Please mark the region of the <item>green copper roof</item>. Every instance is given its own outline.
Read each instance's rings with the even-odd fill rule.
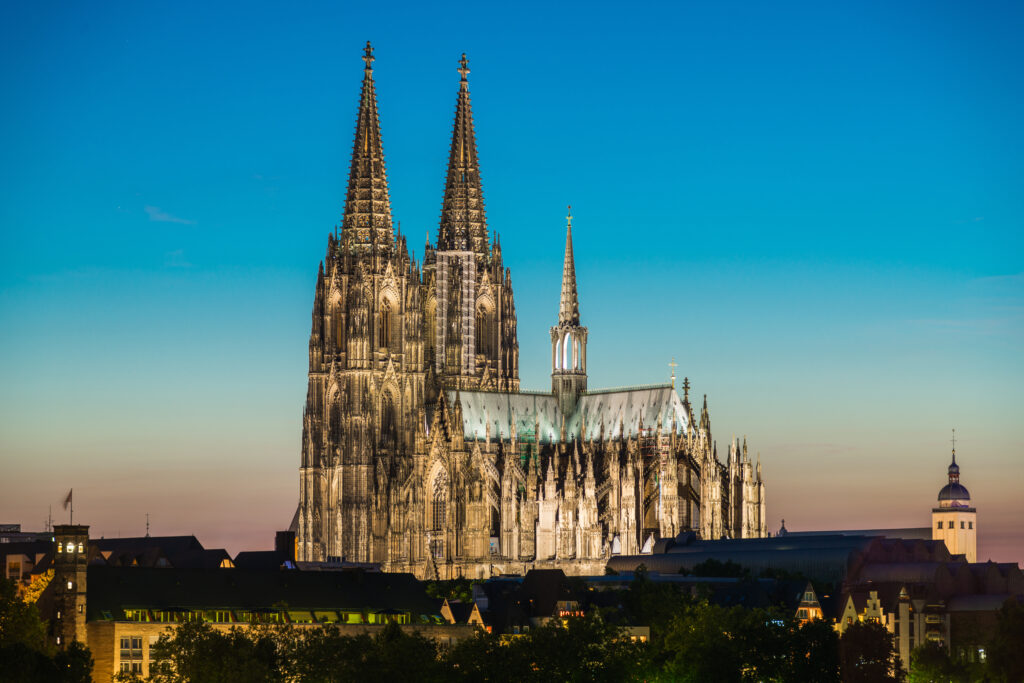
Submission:
[[[605,438],[618,438],[621,423],[627,437],[638,436],[641,424],[646,428],[656,427],[660,416],[663,432],[671,429],[674,415],[677,433],[685,433],[688,429],[686,410],[676,391],[670,385],[657,385],[652,387],[590,392],[581,396],[574,413],[566,416],[566,435],[569,440],[581,438],[581,428],[585,428],[584,440],[599,439],[603,425]],[[490,424],[490,437],[494,440],[507,440],[511,438],[513,423],[518,438],[535,437],[542,443],[560,442],[562,417],[555,395],[532,393],[511,393],[464,390],[458,393],[462,408],[464,436],[467,440],[483,440],[486,436],[486,425]],[[447,400],[454,403],[456,391],[447,391]]]

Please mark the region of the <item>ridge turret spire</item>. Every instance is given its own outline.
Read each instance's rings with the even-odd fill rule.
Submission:
[[[569,205],[566,218],[567,224],[566,241],[559,314],[559,324],[579,325],[580,319],[572,240],[572,222],[571,205]]]

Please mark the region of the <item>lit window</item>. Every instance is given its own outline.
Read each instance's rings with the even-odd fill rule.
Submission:
[[[56,617],[58,620],[61,619],[61,611],[58,610],[56,613]]]
[[[81,554],[84,552],[83,549],[83,543],[80,542],[78,545],[78,553]]]
[[[73,588],[73,582],[69,580],[67,583],[67,588],[68,590],[72,590]]]
[[[62,553],[63,551],[63,544],[58,544],[57,547],[57,551],[58,553]]]
[[[62,637],[58,636],[56,638],[56,644],[60,645],[61,643],[61,638]]]
[[[74,551],[74,543],[70,542],[68,542],[66,547],[66,551],[69,553],[73,553]]]

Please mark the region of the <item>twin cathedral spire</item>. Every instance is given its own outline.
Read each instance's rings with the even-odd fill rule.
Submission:
[[[365,66],[342,225],[343,241],[360,246],[371,245],[389,249],[393,240],[392,218],[372,65],[374,60],[372,47],[368,40],[363,58]]]
[[[470,251],[480,254],[488,253],[488,237],[471,104],[467,77],[470,71],[465,53],[461,56],[459,72],[461,79],[455,113],[446,182],[436,249],[440,251]]]
[[[373,73],[373,48],[368,40],[363,57],[365,65],[342,224],[342,241],[355,245],[375,245],[387,249],[394,237],[390,201]],[[472,252],[481,255],[490,254],[489,242],[468,81],[469,68],[467,58],[463,52],[458,71],[461,77],[455,112],[444,195],[436,245],[436,251]]]

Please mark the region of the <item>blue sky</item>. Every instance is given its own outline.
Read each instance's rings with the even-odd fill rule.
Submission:
[[[376,45],[376,76],[394,214],[420,257],[426,232],[436,233],[461,52],[467,53],[490,228],[498,231],[515,286],[524,387],[548,386],[548,328],[556,319],[566,204],[572,203],[581,311],[589,330],[592,387],[665,381],[672,356],[700,395],[707,392],[720,449],[734,432],[763,456],[772,528],[846,527],[923,525],[948,463],[949,429],[958,428],[963,476],[979,507],[982,558],[1024,560],[1018,489],[1024,478],[1024,258],[1024,45],[1024,11],[1018,3],[784,3],[440,5],[369,3],[282,5],[275,3],[7,3],[0,10],[0,452],[7,474],[0,485],[0,518],[37,527],[68,487],[75,486],[78,514],[105,535],[141,533],[148,510],[159,533],[197,533],[205,543],[237,549],[267,546],[294,511],[312,287],[328,233],[340,219],[366,39]]]

